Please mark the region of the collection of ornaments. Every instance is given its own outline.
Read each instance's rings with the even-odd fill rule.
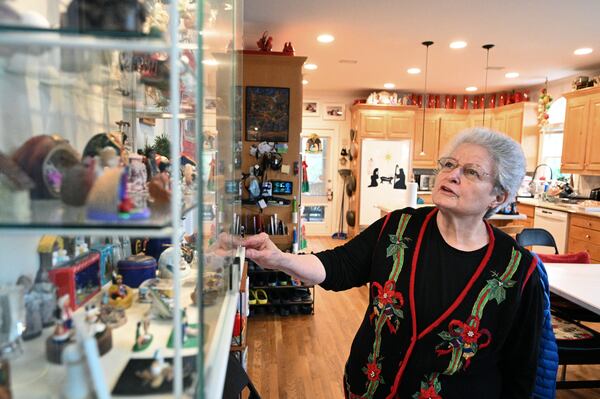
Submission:
[[[426,108],[434,108],[457,109],[459,105],[462,105],[461,109],[474,109],[493,108],[510,104],[529,100],[529,94],[525,91],[517,91],[498,93],[491,93],[486,96],[482,94],[473,96],[463,95],[462,100],[456,95],[446,95],[432,94],[425,96],[413,93],[404,95],[400,95],[384,91],[370,93],[366,101],[367,104],[400,105],[415,105],[421,108],[425,102]]]

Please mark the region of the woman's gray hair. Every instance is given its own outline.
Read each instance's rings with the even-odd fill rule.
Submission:
[[[500,193],[504,192],[508,194],[506,201],[495,208],[487,211],[484,218],[488,218],[494,214],[501,208],[507,204],[514,201],[514,199],[526,172],[526,160],[520,144],[504,134],[485,128],[478,127],[464,131],[452,140],[444,152],[445,156],[449,156],[460,146],[464,144],[471,144],[480,146],[486,149],[492,159],[495,168],[494,175],[495,182],[494,184],[496,192]]]

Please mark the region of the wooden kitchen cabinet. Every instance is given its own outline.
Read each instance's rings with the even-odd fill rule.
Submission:
[[[452,140],[456,136],[461,132],[465,130],[469,127],[468,115],[464,114],[443,114],[440,119],[440,125],[439,148],[440,154]]]
[[[589,252],[592,259],[592,263],[600,263],[600,218],[592,216],[588,216],[577,214],[572,214],[570,220],[568,240],[568,253],[583,251]]]
[[[510,223],[510,225],[518,226],[522,226],[526,228],[533,228],[534,224],[535,206],[525,204],[521,203],[517,203],[517,209],[519,214],[523,214],[527,216],[527,220],[515,220]]]
[[[390,110],[372,109],[355,106],[352,113],[357,112],[359,116],[359,121],[358,133],[359,137],[366,138],[392,139],[405,138],[412,139],[415,129],[415,107],[394,107],[390,106],[385,108],[395,108],[398,110]],[[403,110],[398,108],[410,108]]]
[[[413,168],[434,169],[437,167],[437,163],[439,148],[440,124],[440,117],[436,114],[426,113],[425,120],[425,130],[423,131],[423,125],[422,110],[417,115],[416,128],[416,132],[413,143]]]
[[[567,100],[567,107],[565,117],[563,147],[561,162],[561,173],[575,173],[587,175],[600,175],[600,155],[597,149],[600,144],[600,87],[584,89],[564,94]]]

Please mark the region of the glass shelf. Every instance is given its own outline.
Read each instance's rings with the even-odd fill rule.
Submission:
[[[152,237],[162,237],[170,235],[172,228],[170,209],[167,213],[152,213],[148,219],[140,220],[125,220],[110,222],[93,220],[86,218],[86,207],[75,207],[66,205],[59,200],[31,200],[31,218],[27,221],[0,220],[0,232],[5,233],[10,232],[36,233],[88,235],[93,236],[124,235],[142,235]],[[191,196],[185,196],[182,211],[182,217],[197,207]]]
[[[8,47],[21,47],[25,46],[46,47],[57,47],[91,50],[110,50],[152,52],[168,52],[172,45],[165,38],[138,33],[104,31],[92,32],[81,32],[65,29],[43,29],[14,26],[0,26],[0,45]],[[181,50],[198,50],[198,45],[194,43],[179,43],[175,46]]]

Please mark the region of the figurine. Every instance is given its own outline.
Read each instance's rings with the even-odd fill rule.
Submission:
[[[126,309],[130,307],[132,303],[133,297],[133,290],[129,287],[123,283],[123,275],[117,275],[113,277],[113,284],[109,288],[109,304],[115,307],[122,308]]]
[[[272,44],[273,38],[270,36],[268,36],[268,31],[265,31],[261,37],[257,42],[257,45],[260,51],[270,52],[272,48]]]
[[[153,335],[148,333],[148,329],[149,327],[150,321],[149,317],[145,317],[142,321],[138,321],[136,328],[135,345],[134,343],[133,350],[135,352],[144,351],[151,343],[153,339]],[[143,326],[143,335],[140,331]]]
[[[85,308],[85,319],[97,343],[99,354],[101,356],[108,352],[112,347],[112,334],[111,330],[102,320],[100,316],[101,312],[96,305],[87,305]]]
[[[62,360],[62,355],[64,348],[70,344],[73,333],[72,312],[70,306],[70,298],[68,294],[66,294],[58,298],[56,312],[56,323],[54,332],[46,341],[46,356],[48,361],[55,364],[61,364]]]
[[[56,322],[55,329],[53,334],[52,339],[57,342],[62,342],[66,341],[71,337],[73,325],[72,320],[72,312],[69,306],[70,299],[69,294],[65,294],[59,298],[57,302],[56,317]]]
[[[284,45],[283,50],[283,54],[292,56],[295,54],[295,50],[291,42],[285,42]]]
[[[181,335],[184,345],[187,340],[188,339],[192,337],[197,337],[199,332],[198,328],[194,327],[192,327],[188,321],[186,308],[182,308],[181,321]]]
[[[149,368],[142,371],[136,371],[136,376],[143,380],[143,385],[150,385],[151,388],[156,389],[160,387],[166,379],[168,381],[173,381],[173,370],[170,364],[166,363],[163,358],[159,348],[155,353],[153,360]]]

